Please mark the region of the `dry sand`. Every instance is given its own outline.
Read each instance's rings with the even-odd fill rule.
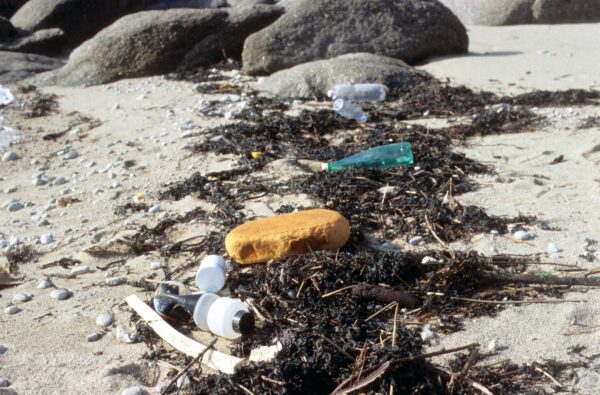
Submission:
[[[150,263],[158,258],[151,254],[127,261],[126,265],[82,275],[75,279],[53,278],[54,284],[74,292],[68,301],[49,299],[50,290],[35,289],[37,280],[47,274],[69,272],[59,267],[40,269],[43,264],[65,257],[78,259],[91,268],[111,260],[95,258],[83,252],[86,247],[111,240],[120,233],[135,230],[135,224],[153,224],[171,213],[185,212],[205,203],[189,199],[162,207],[157,214],[139,213],[117,223],[113,208],[143,191],[149,204],[158,203],[154,193],[163,183],[184,178],[195,171],[206,172],[236,167],[237,158],[190,155],[181,147],[202,136],[202,128],[226,122],[224,118],[208,118],[202,115],[204,97],[195,92],[194,84],[147,78],[82,89],[47,88],[43,91],[57,94],[61,112],[38,119],[25,119],[18,110],[5,110],[6,123],[21,130],[23,142],[11,148],[23,158],[14,162],[0,162],[0,191],[16,186],[16,192],[0,193],[0,203],[14,198],[33,205],[16,212],[1,211],[0,232],[32,244],[43,234],[51,233],[57,241],[47,246],[35,245],[40,254],[36,263],[23,266],[25,285],[0,291],[0,304],[4,309],[16,292],[33,292],[33,301],[18,304],[23,311],[13,316],[0,312],[0,376],[13,382],[7,393],[81,394],[118,393],[132,384],[151,386],[167,369],[150,365],[141,357],[147,348],[142,344],[123,344],[116,341],[114,325],[100,341],[86,342],[86,335],[100,329],[94,322],[98,314],[111,311],[117,323],[132,329],[129,312],[123,305],[124,296],[137,291],[144,300],[150,297],[127,285],[102,287],[106,274],[127,277],[130,282],[151,274]],[[577,263],[586,268],[595,266],[579,258],[586,237],[600,239],[600,215],[598,163],[599,129],[577,130],[578,122],[589,115],[600,116],[600,106],[539,110],[550,115],[551,123],[540,132],[475,138],[464,152],[495,167],[497,175],[479,177],[480,189],[459,199],[485,207],[491,214],[511,216],[520,213],[534,215],[561,231],[531,230],[538,236],[525,244],[481,234],[458,244],[463,248],[476,249],[490,255],[490,246],[504,253],[544,252],[551,241],[563,250],[557,262]],[[479,55],[435,60],[422,68],[440,77],[448,77],[452,83],[507,93],[537,89],[600,88],[598,39],[600,24],[559,26],[470,27],[471,50]],[[482,318],[465,322],[465,330],[440,340],[444,346],[462,345],[475,340],[485,345],[495,338],[501,350],[497,357],[529,362],[552,358],[568,361],[567,347],[584,343],[586,356],[598,353],[598,291],[566,295],[570,299],[582,299],[588,303],[510,307],[494,318]],[[581,393],[597,393],[599,375],[593,361],[589,369],[579,371],[579,381],[573,389]],[[48,164],[47,176],[65,176],[69,183],[58,186],[32,186],[31,176],[44,163]],[[283,202],[283,198],[267,197],[245,208],[250,215],[266,215]],[[196,228],[176,228],[168,237],[175,241],[210,230],[198,223]],[[65,194],[81,201],[68,207],[44,208]],[[68,161],[56,153],[63,149],[65,140],[80,157]],[[237,98],[221,96],[224,114],[238,107]],[[56,142],[41,140],[46,133],[73,130]],[[288,199],[300,207],[313,205],[307,197]],[[38,226],[38,217],[45,212],[50,225]],[[562,153],[565,162],[550,166],[551,160]],[[573,322],[583,324],[587,333],[577,334]],[[121,166],[124,160],[136,161],[129,170]],[[79,115],[102,121],[97,127]]]

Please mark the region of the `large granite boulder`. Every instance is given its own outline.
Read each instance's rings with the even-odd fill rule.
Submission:
[[[273,24],[249,37],[246,41],[243,53],[243,67],[246,72],[253,75],[263,75],[311,61],[335,57],[346,53],[367,52],[396,58],[412,63],[434,56],[466,52],[468,48],[468,38],[465,27],[452,12],[436,0],[305,0],[291,8]]]
[[[469,24],[495,26],[523,24],[548,24],[593,22],[600,21],[600,1],[596,0],[440,0],[458,16],[464,24]]]
[[[31,53],[50,56],[57,55],[61,52],[65,42],[65,33],[59,28],[47,29],[39,30],[31,34],[27,34],[19,37],[5,44],[0,44],[0,51],[10,51]]]
[[[0,16],[4,17],[9,18],[24,4],[28,1],[26,0],[0,0]]]
[[[6,52],[0,51],[0,84],[5,84],[17,82],[24,79],[32,76],[35,74],[51,70],[61,67],[65,63],[59,60],[43,56],[23,53]]]
[[[335,58],[310,62],[277,72],[266,78],[254,87],[259,90],[282,98],[311,98],[322,99],[326,97],[328,91],[338,84],[354,83],[380,83],[386,85],[388,98],[393,99],[408,93],[419,83],[431,79],[428,73],[415,69],[398,59],[366,53],[340,55]]]
[[[19,9],[11,19],[14,26],[21,29],[32,32],[43,29],[54,28],[60,28],[65,32],[69,45],[74,47],[86,40],[121,17],[147,8],[147,0],[29,0],[24,6]]]
[[[66,66],[57,72],[44,76],[45,80],[39,83],[73,86],[101,84],[121,79],[163,74],[175,71],[184,71],[201,66],[208,66],[223,59],[223,53],[231,57],[240,57],[244,39],[247,35],[264,27],[281,14],[281,8],[269,6],[259,6],[251,8],[237,10],[211,9],[174,9],[162,11],[146,11],[124,17],[105,29],[73,51]]]

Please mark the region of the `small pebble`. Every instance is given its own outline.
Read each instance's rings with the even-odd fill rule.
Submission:
[[[150,394],[143,387],[139,386],[134,386],[126,389],[122,391],[121,395],[145,395]]]
[[[156,213],[160,212],[161,208],[159,204],[155,205],[149,208],[148,212],[151,213]]]
[[[529,240],[533,238],[533,234],[530,234],[532,233],[521,230],[514,232],[513,237],[517,240],[521,240],[521,241],[525,240]]]
[[[31,300],[31,296],[25,293],[21,293],[21,292],[13,295],[12,300],[13,303],[20,302],[27,302]]]
[[[22,310],[16,306],[12,305],[7,307],[6,307],[4,311],[6,315],[13,315],[18,313]]]
[[[150,266],[151,270],[157,270],[161,268],[161,262],[159,261],[153,261],[155,262],[151,262]]]
[[[547,249],[549,255],[558,254],[560,251],[558,247],[553,243],[549,243]]]
[[[0,388],[5,388],[10,386],[11,384],[9,380],[5,378],[0,378]]]
[[[71,274],[76,276],[84,274],[92,272],[91,271],[91,270],[88,266],[82,265],[80,266],[76,266],[71,269]]]
[[[5,188],[5,193],[9,194],[12,193],[16,192],[17,190],[17,188],[13,186],[14,187],[10,187],[6,189]]]
[[[45,245],[50,244],[54,242],[54,237],[50,234],[45,234],[40,237],[40,242]]]
[[[57,300],[63,300],[68,299],[71,295],[70,291],[69,291],[66,289],[55,289],[57,290],[53,290],[50,294],[50,297]]]
[[[52,287],[52,283],[50,280],[46,279],[43,279],[39,281],[36,287],[36,288],[40,289],[44,289]]]
[[[22,203],[18,201],[15,201],[8,204],[7,209],[10,212],[14,212],[20,210],[24,207]]]
[[[68,182],[64,177],[60,176],[61,177],[57,177],[52,183],[53,186],[62,185],[67,183]]]
[[[109,286],[117,286],[126,283],[126,278],[122,277],[113,277],[106,279],[106,284]]]
[[[419,236],[415,236],[409,240],[409,244],[413,245],[417,245],[423,242],[424,241],[423,237]]]
[[[493,340],[488,344],[487,349],[488,351],[494,353],[497,349],[497,344],[496,340]]]
[[[166,390],[170,383],[168,382],[159,382],[155,387],[155,391],[160,394],[163,394]],[[171,388],[173,388],[172,386]]]
[[[103,313],[99,315],[98,316],[96,320],[96,324],[102,327],[106,327],[110,325],[111,324],[113,320],[111,315],[107,313]]]
[[[97,332],[90,333],[92,334],[87,335],[86,340],[89,342],[94,342],[100,339],[102,335],[101,334]]]
[[[78,153],[75,151],[70,151],[63,155],[64,159],[69,160],[74,159],[78,157]]]
[[[19,158],[18,154],[12,151],[7,151],[9,152],[5,152],[2,157],[2,161],[14,161],[19,159]]]

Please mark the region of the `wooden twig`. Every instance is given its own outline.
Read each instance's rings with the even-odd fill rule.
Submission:
[[[464,301],[469,302],[475,303],[494,304],[541,304],[573,303],[579,303],[586,302],[583,300],[572,300],[550,299],[542,299],[520,300],[509,300],[505,301],[485,300],[467,298],[459,297],[451,297],[452,300]]]
[[[347,352],[330,339],[324,335],[320,335],[323,339],[324,340],[331,345],[338,351],[351,360],[354,360],[354,357],[353,357]]]
[[[425,217],[426,226],[432,235],[450,254],[453,259],[456,259],[456,256],[454,250],[438,236],[433,227],[430,223],[427,214]]]
[[[135,295],[131,295],[125,299],[129,305],[160,337],[176,349],[190,356],[195,357],[208,347],[180,333],[163,320],[151,307],[146,304]],[[213,349],[205,353],[202,358],[202,363],[212,368],[227,374],[233,374],[237,365],[244,360],[222,353]]]
[[[339,289],[325,294],[320,297],[324,298],[327,298],[334,295],[344,291],[350,289],[354,288],[354,285],[349,286],[343,287]]]
[[[396,302],[402,307],[415,308],[419,303],[418,299],[409,293],[401,290],[397,290],[377,285],[367,284],[364,283],[355,285],[352,289],[352,294],[363,298],[372,299],[385,303]]]
[[[397,324],[398,306],[399,306],[398,303],[396,303],[394,317],[394,322],[392,334],[392,351],[395,347],[396,340]]]
[[[161,392],[161,395],[168,393],[169,389],[175,384],[180,377],[184,374],[196,363],[202,358],[204,354],[212,348],[218,339],[214,338],[206,347],[203,351],[202,351],[187,365],[180,371],[178,373]]]
[[[549,373],[537,366],[534,366],[534,369],[541,373],[555,383],[558,387],[563,388],[565,387],[551,375]]]
[[[465,378],[466,382],[475,389],[476,389],[485,395],[493,395],[493,393],[487,388],[480,383],[468,378]],[[432,367],[438,371],[443,373],[453,378],[456,376],[456,375],[449,371],[443,368],[436,366]]]
[[[530,274],[522,274],[504,273],[488,271],[477,271],[477,276],[483,279],[497,282],[508,283],[544,284],[549,285],[585,286],[596,287],[600,286],[600,278],[576,277],[563,277],[551,275],[545,276]]]
[[[265,381],[281,386],[285,386],[286,384],[286,383],[281,381],[275,380],[263,375],[261,375],[260,378]]]

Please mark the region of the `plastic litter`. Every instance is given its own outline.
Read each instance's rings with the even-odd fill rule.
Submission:
[[[225,283],[225,277],[228,266],[223,257],[216,255],[207,255],[202,261],[196,275],[196,285],[200,290],[208,292],[217,292],[221,290]]]
[[[14,100],[14,96],[9,89],[4,87],[5,86],[0,85],[0,105],[5,105],[9,104]]]
[[[341,99],[350,100],[356,102],[379,102],[385,100],[386,94],[385,86],[377,83],[369,83],[367,84],[341,84],[335,85],[333,89],[328,92],[329,96],[334,99]]]
[[[197,326],[204,331],[209,331],[216,335],[229,339],[236,339],[243,335],[249,334],[253,331],[255,322],[254,316],[249,311],[247,306],[240,300],[227,297],[221,297],[213,293],[207,293],[191,295],[178,295],[172,286],[161,284],[159,294],[155,296],[153,302],[155,310],[166,319],[172,321],[184,321],[192,317]]]
[[[353,168],[380,169],[404,165],[412,165],[414,161],[412,150],[409,143],[403,142],[375,147],[334,162],[322,164],[322,169],[329,171],[340,171]]]
[[[334,111],[344,118],[351,119],[355,120],[362,123],[366,122],[368,118],[361,108],[352,102],[348,100],[342,99],[335,99],[333,106]]]

